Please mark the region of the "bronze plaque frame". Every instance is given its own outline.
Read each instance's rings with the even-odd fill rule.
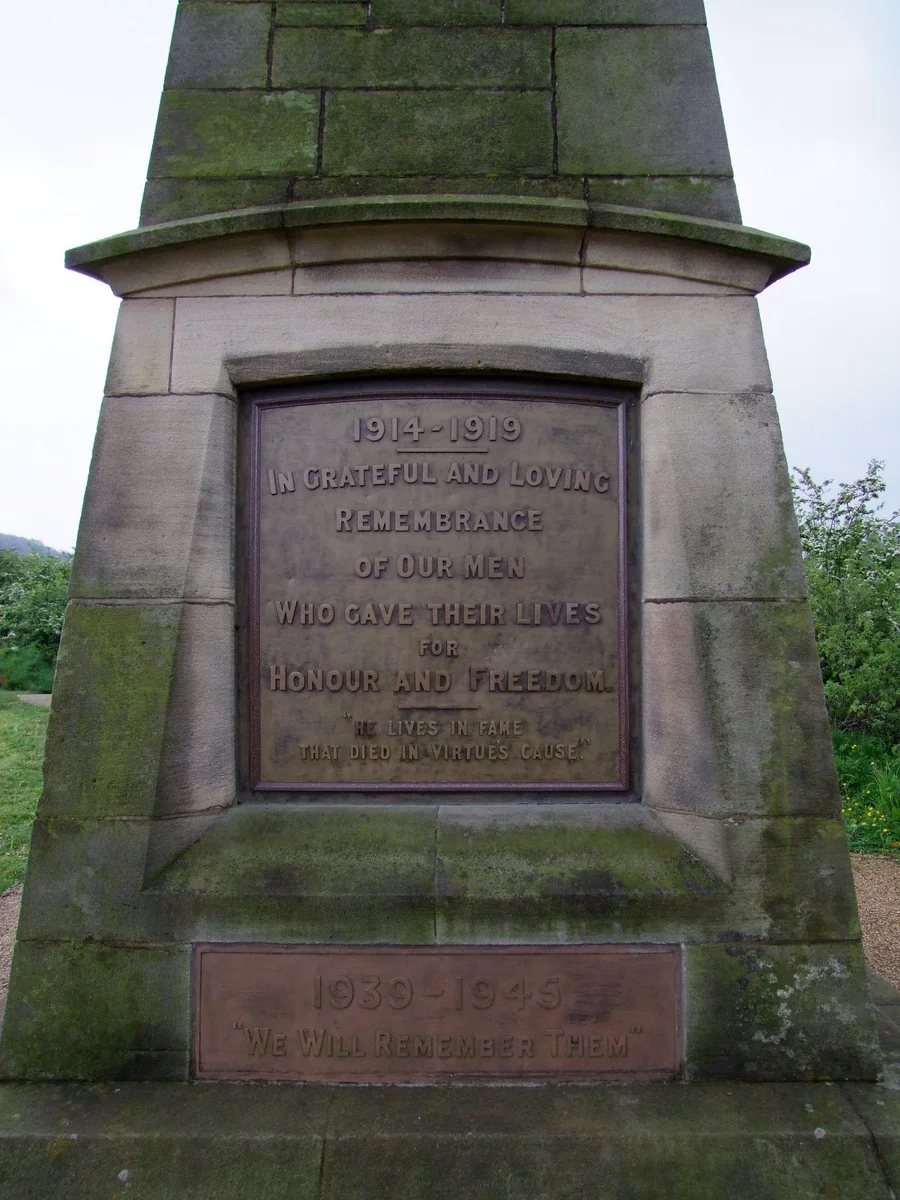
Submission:
[[[247,431],[248,453],[246,520],[250,528],[245,571],[249,602],[246,656],[238,677],[246,680],[246,697],[242,704],[248,730],[247,783],[253,793],[330,793],[562,793],[623,792],[629,789],[629,719],[630,715],[628,577],[629,492],[627,462],[628,429],[627,410],[634,393],[622,388],[442,376],[312,385],[300,388],[269,389],[249,395]],[[424,778],[414,780],[266,778],[262,763],[261,695],[264,685],[260,646],[261,600],[261,549],[260,516],[262,490],[273,471],[261,463],[262,424],[267,413],[289,407],[399,401],[413,397],[446,402],[496,401],[509,411],[527,412],[528,405],[591,405],[615,416],[616,592],[616,727],[615,768],[601,778],[579,778],[570,782],[558,779],[515,777],[508,780]]]
[[[196,945],[193,958],[194,1074],[199,1079],[246,1079],[357,1083],[432,1083],[477,1080],[648,1080],[676,1078],[681,1064],[680,947],[671,945],[485,946],[390,947],[307,945],[211,944]]]

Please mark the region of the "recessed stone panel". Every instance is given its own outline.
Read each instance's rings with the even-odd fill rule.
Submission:
[[[675,1075],[679,1064],[678,1025],[679,953],[675,947],[495,947],[387,948],[234,946],[200,945],[195,950],[195,1073],[202,1079],[288,1079],[327,1082],[421,1082],[472,1078],[515,1079],[665,1078]]]

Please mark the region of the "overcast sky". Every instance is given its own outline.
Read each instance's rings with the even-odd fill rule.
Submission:
[[[900,273],[897,203],[900,187],[900,3],[888,0],[707,0],[708,18],[745,223],[811,243],[814,264],[764,293],[761,303],[789,463],[812,468],[817,477],[858,478],[872,456],[886,459],[890,507],[900,507],[900,429],[896,364],[899,341],[893,283]],[[0,290],[6,383],[0,463],[0,531],[33,537],[65,550],[74,544],[117,305],[105,286],[61,267],[64,249],[136,226],[176,0],[44,0],[37,10],[18,3],[4,16],[6,51],[0,90],[0,121],[5,179],[0,198],[4,234],[0,247]]]

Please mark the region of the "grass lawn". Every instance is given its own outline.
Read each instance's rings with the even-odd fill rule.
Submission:
[[[0,691],[0,894],[24,876],[27,863],[31,829],[42,784],[42,764],[49,709],[18,702],[14,694]]]

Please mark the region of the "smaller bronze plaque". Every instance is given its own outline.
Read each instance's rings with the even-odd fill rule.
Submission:
[[[367,948],[307,946],[245,946],[210,944],[195,947],[195,1074],[206,1079],[275,1079],[334,1082],[425,1082],[485,1078],[500,1079],[671,1078],[678,1070],[679,954],[676,947],[651,946]]]

